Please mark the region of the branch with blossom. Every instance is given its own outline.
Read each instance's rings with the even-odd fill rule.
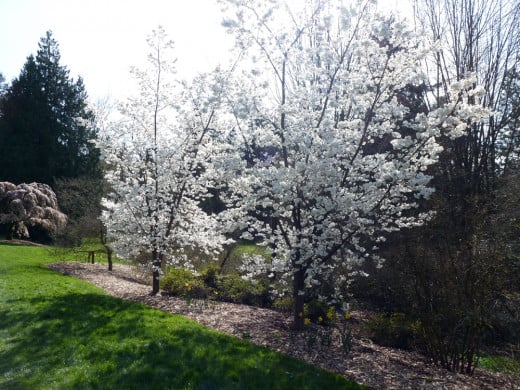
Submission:
[[[425,85],[427,80],[420,64],[435,47],[426,47],[404,22],[376,13],[369,1],[349,6],[323,1],[307,1],[300,8],[279,2],[228,0],[225,26],[235,38],[244,60],[237,68],[235,87],[228,95],[234,137],[224,164],[236,169],[225,178],[231,191],[228,203],[238,225],[248,227],[242,238],[261,240],[272,256],[260,265],[261,258],[247,263],[249,275],[259,270],[280,275],[292,292],[295,303],[294,318],[295,327],[302,329],[304,319],[297,315],[303,311],[304,300],[325,284],[332,285],[335,293],[320,297],[332,303],[339,302],[352,274],[369,256],[381,262],[376,248],[389,232],[421,225],[431,216],[428,212],[416,212],[420,201],[427,200],[434,190],[429,185],[428,167],[437,162],[442,148],[438,141],[441,136],[458,137],[468,123],[480,118],[485,112],[479,105],[469,104],[468,94],[479,94],[478,90],[472,92],[473,80],[462,81],[452,87],[444,105],[428,112],[418,110],[404,99],[407,90]]]

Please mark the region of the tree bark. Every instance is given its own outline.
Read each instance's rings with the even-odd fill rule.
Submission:
[[[113,270],[112,253],[112,251],[108,248],[104,248],[106,249],[108,264],[108,270],[111,271]]]
[[[159,292],[160,288],[160,278],[161,260],[161,256],[159,256],[158,250],[154,250],[152,254],[153,256],[153,260],[152,264],[153,268],[152,277],[153,277],[152,286],[152,290],[151,295],[155,295]]]
[[[293,330],[299,331],[303,330],[304,324],[304,295],[298,292],[303,291],[304,287],[305,275],[305,270],[301,268],[294,273],[293,287],[294,309]]]

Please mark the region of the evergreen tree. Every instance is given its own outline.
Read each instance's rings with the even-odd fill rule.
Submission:
[[[5,90],[6,86],[5,81],[6,81],[4,76],[0,71],[0,98],[1,98]]]
[[[82,176],[99,176],[99,153],[91,142],[97,136],[93,124],[94,115],[87,107],[87,94],[81,77],[76,81],[69,77],[69,70],[60,64],[60,54],[58,44],[49,30],[39,43],[39,49],[36,56],[29,56],[18,78],[8,87],[0,104],[2,123],[0,129],[0,178],[14,182],[30,182],[34,181],[51,184],[55,178],[66,178]]]
[[[2,102],[4,98],[7,86],[5,82],[5,78],[3,74],[1,72],[0,74],[0,108],[2,107]],[[5,144],[4,135],[5,137],[5,130],[4,132],[5,124],[3,118],[2,110],[0,109],[0,147]]]

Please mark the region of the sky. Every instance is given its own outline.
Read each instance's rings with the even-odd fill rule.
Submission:
[[[231,40],[220,26],[221,17],[219,8],[215,0],[9,0],[0,0],[0,70],[8,82],[18,76],[28,56],[37,52],[39,39],[50,29],[59,45],[61,56],[60,63],[70,69],[70,77],[82,76],[90,97],[118,97],[128,93],[130,80],[129,66],[138,66],[146,61],[148,50],[145,39],[158,25],[162,25],[175,44],[178,71],[184,77],[189,78],[200,72],[211,69],[217,65],[223,53],[227,52],[231,46]]]
[[[159,25],[163,26],[175,45],[176,54],[178,58],[177,67],[180,76],[188,79],[200,72],[208,71],[225,60],[232,45],[231,39],[220,25],[222,17],[216,0],[0,0],[0,71],[9,82],[18,76],[28,56],[37,52],[39,39],[50,29],[59,45],[61,56],[61,65],[65,65],[75,80],[79,74],[84,80],[87,91],[93,100],[106,98],[121,99],[130,93],[132,82],[129,72],[130,66],[140,66],[145,62],[148,51],[145,38]],[[384,8],[395,9],[410,0],[380,0]]]

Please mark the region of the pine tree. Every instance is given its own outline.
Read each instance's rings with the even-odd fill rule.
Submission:
[[[2,123],[0,130],[0,178],[14,182],[30,182],[34,181],[51,184],[57,178],[65,178],[83,176],[99,176],[98,164],[99,154],[91,142],[97,135],[92,125],[94,116],[87,106],[87,94],[81,77],[76,81],[69,77],[69,70],[60,64],[60,54],[58,44],[49,30],[39,43],[39,49],[36,56],[29,56],[18,78],[8,87],[0,105]]]

